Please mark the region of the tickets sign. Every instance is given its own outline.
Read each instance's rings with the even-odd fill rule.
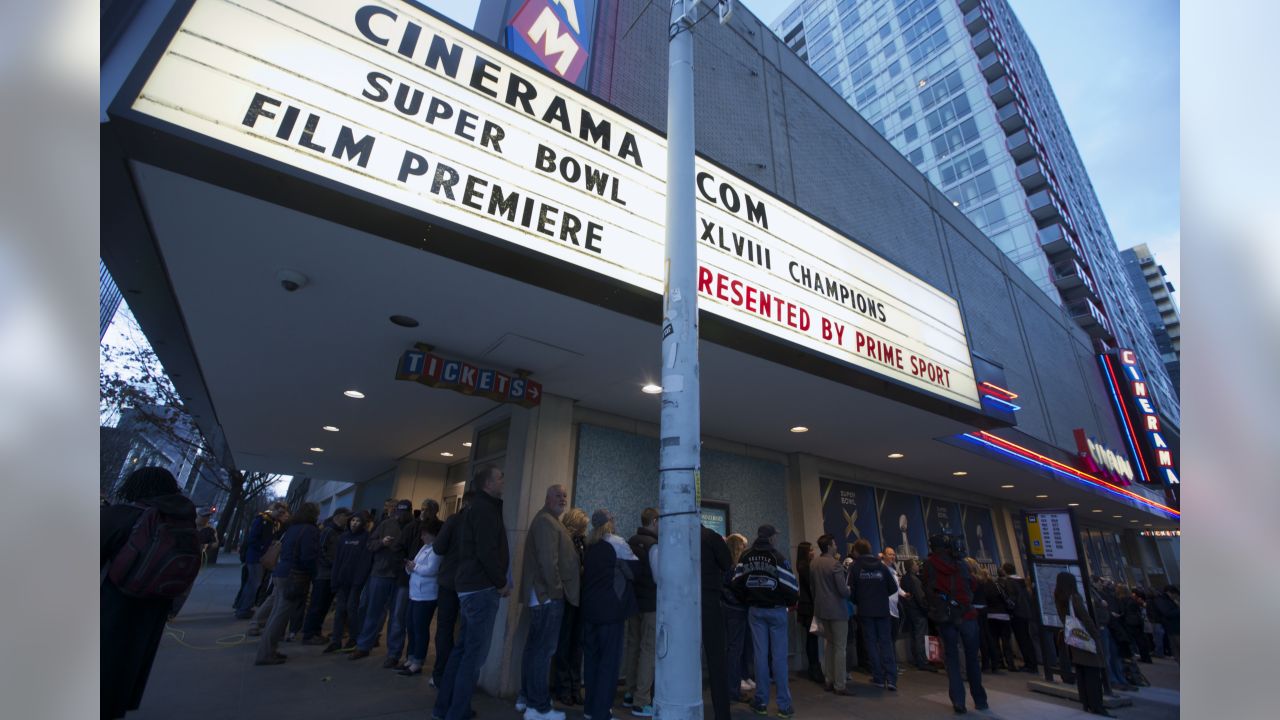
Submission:
[[[196,0],[132,103],[132,110],[256,155],[659,295],[663,289],[666,150],[664,137],[418,7],[353,0]],[[701,309],[764,334],[965,406],[980,409],[962,318],[956,300],[713,163],[699,159],[696,168],[699,255],[698,288]]]
[[[514,403],[526,407],[533,407],[540,404],[542,393],[541,385],[518,374],[508,374],[494,369],[477,366],[462,360],[444,358],[425,350],[415,349],[405,351],[397,364],[396,380],[412,381],[432,387],[455,390],[464,394],[479,396],[498,401]]]

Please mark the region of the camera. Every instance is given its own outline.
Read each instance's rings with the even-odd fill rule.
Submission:
[[[280,270],[277,275],[277,279],[283,289],[287,292],[294,292],[306,285],[308,280],[306,276],[296,271],[290,270]]]

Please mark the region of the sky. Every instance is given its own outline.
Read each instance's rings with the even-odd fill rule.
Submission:
[[[1168,279],[1180,290],[1179,6],[1175,0],[1072,0],[1008,0],[1038,52],[1120,250],[1146,242],[1168,273]],[[425,3],[465,25],[472,24],[480,0],[430,0]],[[793,0],[738,0],[767,25],[775,21]]]

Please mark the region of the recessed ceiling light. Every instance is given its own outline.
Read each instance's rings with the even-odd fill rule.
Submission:
[[[322,430],[330,432],[339,432],[340,430],[337,426],[327,425],[322,427]]]
[[[444,457],[453,457],[454,455],[453,453],[446,451],[444,451],[439,454]]]
[[[418,327],[420,323],[414,318],[404,315],[393,315],[388,318],[394,324],[403,327],[410,328],[414,328]]]
[[[887,457],[891,459],[899,459],[904,457],[903,453],[898,453],[890,453]]]
[[[790,428],[790,432],[795,433],[804,433],[809,431],[809,428],[804,426],[795,426]]]
[[[1035,496],[1038,499],[1047,499],[1049,496],[1046,494],[1039,494]]]
[[[662,386],[653,383],[649,383],[644,385],[641,389],[643,393],[650,394],[660,394],[663,390]]]
[[[320,453],[324,452],[324,449],[319,447],[312,447],[311,446],[310,451]]]
[[[1015,487],[1013,484],[1004,484],[1000,486],[1003,489],[1011,489]]]
[[[1133,523],[1137,523],[1140,521],[1136,519],[1132,519],[1128,522]]]
[[[1112,517],[1116,519],[1120,519],[1124,516],[1117,514],[1112,516]]]
[[[351,389],[344,391],[344,395],[351,398],[357,399],[361,399],[365,398],[365,394],[357,390]]]
[[[1152,527],[1152,523],[1146,523],[1145,522],[1144,527]]]
[[[300,463],[303,465],[309,466],[313,466],[314,462],[305,460]]]
[[[1104,511],[1101,509],[1094,509],[1090,512],[1097,513],[1101,513]]]
[[[464,447],[472,447],[472,442],[468,441],[469,442],[463,442],[462,445]]]
[[[1071,507],[1077,507],[1081,504],[1072,502],[1073,503],[1068,503],[1068,506]]]
[[[954,471],[952,474],[953,476],[960,477],[967,476],[967,471]]]

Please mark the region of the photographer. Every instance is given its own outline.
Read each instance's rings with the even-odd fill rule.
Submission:
[[[929,600],[929,619],[936,624],[944,646],[945,660],[949,681],[949,696],[956,713],[966,713],[963,681],[960,670],[960,645],[963,644],[965,668],[975,709],[984,711],[988,708],[986,692],[982,685],[977,614],[972,604],[977,585],[962,558],[954,537],[935,533],[929,540],[930,553],[925,564],[925,590]]]

